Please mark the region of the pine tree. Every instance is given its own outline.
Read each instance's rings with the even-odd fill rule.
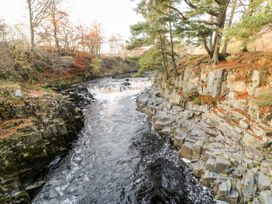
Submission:
[[[272,3],[271,1],[263,0],[250,0],[248,5],[246,8],[241,20],[229,31],[230,35],[242,41],[242,51],[248,52],[248,42],[257,38],[261,31],[264,27],[272,24]]]

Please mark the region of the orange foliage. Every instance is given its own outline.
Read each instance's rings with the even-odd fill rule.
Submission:
[[[232,110],[232,111],[237,112],[242,115],[248,118],[250,118],[250,115],[246,112],[240,109],[236,108],[235,108],[233,109]]]
[[[14,119],[5,121],[1,124],[0,131],[0,138],[6,138],[11,136],[17,133],[19,130],[33,125],[33,119],[31,118],[27,118],[25,119]]]
[[[216,109],[214,109],[221,113],[226,114],[227,112],[225,109],[216,107]]]
[[[84,52],[77,51],[75,54],[74,59],[74,68],[78,69],[79,70],[86,70],[88,68],[91,61],[91,58],[88,53]]]
[[[247,91],[243,91],[245,92],[237,92],[235,98],[238,99],[246,99],[250,97],[250,96]]]
[[[215,105],[216,103],[216,101],[214,97],[207,95],[200,95],[199,98],[202,103],[202,104]]]
[[[272,113],[272,106],[261,106],[260,108],[259,106],[259,111],[260,115],[264,115],[268,113]]]
[[[182,90],[181,89],[178,93],[179,96],[184,96],[184,94]]]

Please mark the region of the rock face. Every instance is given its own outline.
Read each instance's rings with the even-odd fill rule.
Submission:
[[[269,117],[262,117],[266,114],[261,113],[257,103],[254,99],[254,96],[259,96],[261,90],[260,85],[270,81],[265,79],[271,75],[265,76],[263,72],[259,70],[251,70],[248,81],[242,80],[235,71],[222,69],[209,71],[208,67],[202,67],[199,72],[192,71],[192,68],[186,67],[181,75],[170,79],[165,84],[161,78],[159,83],[155,84],[153,88],[147,90],[138,96],[137,103],[139,109],[149,115],[155,130],[163,136],[171,138],[174,144],[178,149],[181,156],[191,161],[191,167],[195,174],[201,177],[202,184],[213,189],[217,203],[228,203],[232,204],[245,203],[272,203],[271,195],[272,169],[271,139],[270,132],[272,132],[271,113]],[[170,134],[163,134],[162,130],[167,128]],[[272,88],[270,84],[266,84],[266,88]],[[215,107],[212,102],[217,99]]]
[[[31,198],[44,183],[41,179],[42,174],[50,164],[56,157],[65,155],[69,148],[72,142],[76,137],[77,133],[83,126],[83,116],[81,110],[77,108],[66,98],[61,95],[55,94],[44,96],[41,98],[22,98],[21,103],[15,105],[7,101],[1,104],[2,109],[0,113],[0,117],[4,125],[9,130],[0,137],[0,203],[31,203]]]

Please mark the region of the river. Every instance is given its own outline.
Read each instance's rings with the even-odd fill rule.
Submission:
[[[95,203],[99,204],[136,203],[152,203],[156,204],[163,203],[197,203],[201,204],[212,203],[212,199],[209,190],[202,187],[198,184],[198,180],[194,176],[167,139],[162,138],[153,131],[146,115],[138,111],[136,107],[136,96],[145,88],[151,86],[151,78],[130,79],[131,87],[125,90],[120,89],[124,79],[116,79],[106,78],[93,81],[86,84],[94,95],[95,102],[85,107],[84,113],[85,117],[85,125],[73,147],[67,156],[59,162],[56,168],[52,169],[47,177],[47,181],[40,193],[34,198],[33,203],[40,204],[90,204]]]

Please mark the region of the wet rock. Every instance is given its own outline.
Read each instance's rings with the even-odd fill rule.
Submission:
[[[76,105],[82,107],[87,105],[91,103],[95,100],[93,95],[90,90],[86,87],[78,85],[74,85],[74,86],[67,89],[61,91],[62,94],[65,95],[69,96]]]
[[[154,119],[155,121],[154,125],[154,129],[158,131],[163,129],[164,127],[173,123],[174,122],[173,119],[172,119],[169,117],[164,116],[162,117],[158,117],[160,118],[155,117]]]
[[[169,137],[171,135],[172,129],[171,127],[164,127],[161,131],[161,133],[165,136]]]
[[[201,181],[202,185],[209,187],[211,186],[212,182],[219,178],[219,175],[213,172],[205,171],[204,172],[204,173],[201,178]]]
[[[272,191],[262,191],[260,194],[259,198],[260,204],[271,204],[272,198]]]
[[[165,123],[161,121],[157,120],[158,121],[155,121],[154,125],[154,129],[158,131],[162,129],[165,125]]]
[[[60,201],[58,199],[54,198],[55,199],[51,199],[47,201],[45,202],[47,203],[41,203],[44,204],[60,204]]]
[[[220,200],[214,200],[215,202],[215,204],[230,204],[228,202]]]
[[[45,183],[45,181],[38,181],[31,185],[26,187],[26,190],[32,199],[34,196],[35,195],[36,195]]]
[[[20,107],[16,108],[15,115],[11,115],[6,119],[18,120],[16,114],[20,114],[20,120],[25,123],[26,127],[17,129],[15,133],[5,140],[0,139],[0,176],[7,178],[12,178],[13,180],[8,184],[9,188],[6,188],[7,184],[2,184],[1,180],[0,184],[8,191],[4,192],[0,192],[0,197],[2,197],[2,193],[5,193],[5,197],[10,197],[12,203],[27,203],[29,198],[34,196],[41,187],[44,182],[37,182],[51,163],[57,156],[61,156],[65,154],[70,146],[71,143],[76,137],[77,132],[82,128],[83,124],[82,119],[82,111],[77,109],[73,103],[63,96],[55,94],[57,95],[47,95],[40,98],[22,98],[23,102]],[[21,179],[17,181],[17,176]],[[15,124],[16,127],[21,124]]]
[[[12,203],[17,204],[17,203],[20,204],[30,204],[31,202],[30,203],[30,198],[27,192],[25,191],[21,191],[16,193],[12,196],[13,198],[13,199]]]

